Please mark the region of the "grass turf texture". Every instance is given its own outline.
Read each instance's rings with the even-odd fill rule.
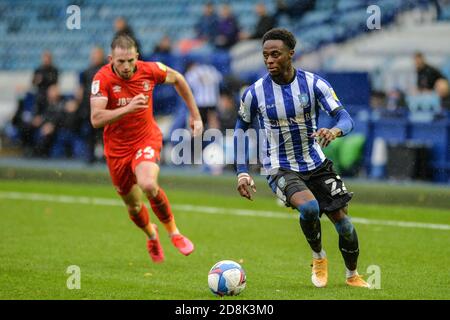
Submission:
[[[230,259],[241,262],[247,274],[247,289],[238,297],[226,297],[227,300],[252,299],[450,299],[450,248],[450,231],[377,225],[355,224],[360,240],[359,272],[364,275],[368,265],[378,265],[381,269],[381,290],[373,290],[349,288],[344,283],[344,264],[337,245],[338,236],[326,217],[322,217],[323,243],[329,259],[329,287],[322,289],[314,288],[310,280],[311,253],[300,231],[296,212],[278,206],[272,197],[260,196],[250,203],[232,192],[212,196],[205,191],[195,191],[195,184],[191,189],[164,188],[173,205],[187,205],[272,211],[292,214],[292,219],[212,214],[191,211],[175,210],[175,216],[181,231],[191,238],[197,247],[190,257],[181,256],[173,247],[156,217],[152,214],[151,219],[159,225],[162,244],[166,255],[166,261],[160,265],[153,264],[146,251],[144,234],[136,229],[121,206],[111,206],[8,199],[0,198],[0,299],[217,299],[207,288],[207,274],[211,266],[219,260]],[[355,202],[349,207],[352,217],[446,224],[450,223],[450,210],[366,204]],[[38,181],[23,182],[0,180],[0,192],[20,192],[119,199],[111,186],[91,184],[72,184]],[[68,290],[66,268],[74,264],[81,268],[81,290]],[[268,187],[259,183],[259,189]]]

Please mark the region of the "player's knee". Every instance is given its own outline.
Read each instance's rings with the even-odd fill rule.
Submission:
[[[140,213],[141,209],[141,204],[139,203],[135,203],[137,204],[129,204],[127,205],[127,209],[130,215],[138,215]]]
[[[156,181],[147,181],[149,182],[144,182],[139,184],[140,187],[145,194],[149,197],[154,197],[157,195],[158,189],[158,185]]]
[[[347,216],[345,216],[345,217],[335,223],[335,227],[339,235],[340,235],[345,238],[351,238],[354,230],[354,227],[349,217]]]
[[[297,207],[297,208],[300,213],[300,219],[307,221],[312,221],[318,219],[320,211],[318,201],[316,200],[311,200],[307,202]]]

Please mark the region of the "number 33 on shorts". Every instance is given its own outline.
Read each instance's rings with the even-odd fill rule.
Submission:
[[[143,149],[139,149],[136,153],[135,158],[137,161],[140,157],[144,156],[144,159],[149,160],[153,159],[155,155],[155,152],[153,148],[149,146],[148,146]]]

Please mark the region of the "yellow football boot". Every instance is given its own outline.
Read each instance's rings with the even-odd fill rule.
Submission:
[[[321,288],[326,286],[327,285],[328,275],[328,269],[327,267],[328,263],[327,258],[319,259],[315,259],[313,258],[312,270],[312,274],[311,278],[312,282],[316,287]]]

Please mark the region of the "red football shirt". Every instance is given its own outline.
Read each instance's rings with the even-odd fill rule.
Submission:
[[[91,89],[91,98],[108,99],[108,101],[106,109],[114,109],[123,107],[129,103],[133,97],[141,93],[148,97],[148,102],[149,108],[130,113],[113,123],[106,125],[104,129],[104,137],[105,155],[112,157],[124,157],[135,151],[136,145],[145,140],[150,140],[161,143],[162,139],[162,134],[153,116],[153,101],[152,97],[154,88],[157,84],[164,83],[167,73],[167,69],[163,64],[156,62],[151,62],[137,61],[136,66],[137,70],[130,79],[123,79],[114,72],[111,64],[103,66],[94,77]]]

